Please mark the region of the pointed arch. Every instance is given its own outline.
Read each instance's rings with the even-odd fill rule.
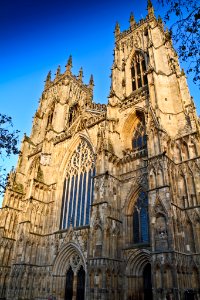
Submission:
[[[89,225],[90,217],[90,207],[92,203],[93,199],[94,183],[93,178],[95,175],[95,156],[93,150],[91,146],[85,138],[81,138],[76,141],[76,145],[75,149],[71,152],[66,164],[63,172],[65,176],[64,181],[60,222],[60,228],[63,229],[69,228],[70,224],[74,227]]]
[[[151,258],[150,251],[143,249],[144,250],[134,249],[130,254],[126,263],[126,275],[129,275],[142,276],[143,272],[143,270],[146,264],[151,262]]]
[[[147,77],[147,64],[146,62],[144,53],[141,51],[136,50],[133,55],[131,61],[131,73],[132,87],[132,91],[134,91],[148,84]]]
[[[85,271],[86,269],[86,261],[84,256],[79,248],[75,243],[71,242],[66,244],[62,247],[54,261],[52,274],[55,276],[65,276],[66,273],[70,266],[71,266],[74,271],[80,270],[79,269],[81,265],[82,265]],[[73,256],[75,256],[79,258],[78,262],[76,264],[72,262]]]
[[[124,144],[124,148],[127,149],[131,149],[136,148],[136,150],[141,147],[137,147],[142,143],[142,146],[146,146],[147,141],[146,130],[146,126],[145,113],[144,109],[143,109],[139,107],[134,107],[130,112],[127,117],[124,121],[122,127],[122,136]],[[134,143],[133,138],[134,140],[134,134],[137,141],[135,146],[134,148]],[[142,136],[142,137],[139,141],[140,136]]]

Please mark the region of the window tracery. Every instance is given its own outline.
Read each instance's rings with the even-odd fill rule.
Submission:
[[[143,55],[137,52],[136,53],[133,58],[131,68],[132,86],[132,90],[134,91],[143,86],[147,85],[147,75],[145,59]]]
[[[135,204],[133,212],[133,239],[134,243],[142,243],[149,242],[149,229],[148,222],[149,224],[148,207],[148,201],[147,194],[144,192],[140,192],[139,196]]]
[[[133,151],[134,150],[141,150],[145,148],[146,148],[147,144],[147,138],[146,134],[145,121],[143,116],[139,116],[139,120],[137,125],[134,131],[132,142]]]
[[[94,155],[92,150],[86,141],[82,140],[74,152],[67,166],[67,175],[64,184],[62,204],[61,217],[61,229],[69,228],[70,224],[74,227],[89,225],[90,213],[90,206],[92,202],[94,186],[93,177],[95,174],[95,170]]]

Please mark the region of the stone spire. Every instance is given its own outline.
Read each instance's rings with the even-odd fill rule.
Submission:
[[[116,22],[115,30],[114,34],[115,32],[115,38],[117,38],[120,34],[120,26],[118,22]]]
[[[136,23],[133,13],[131,12],[129,21],[131,29],[135,27]]]
[[[72,63],[72,55],[70,55],[68,61],[67,60],[67,65],[64,67],[66,67],[66,71],[71,73]]]
[[[51,71],[49,71],[46,78],[45,83],[45,89],[49,87],[51,82]]]
[[[83,75],[83,68],[81,67],[79,71],[78,80],[80,80],[82,83]]]
[[[147,4],[147,8],[149,17],[153,17],[154,15],[154,10],[153,5],[151,1],[152,0],[148,0]]]

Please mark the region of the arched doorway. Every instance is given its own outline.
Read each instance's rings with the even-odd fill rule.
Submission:
[[[83,267],[82,265],[77,274],[77,293],[76,300],[84,300],[85,292],[85,272],[83,268]]]
[[[152,294],[152,290],[151,273],[151,266],[149,262],[144,268],[143,273],[143,279],[144,295],[144,300],[151,300],[153,299]]]
[[[66,281],[65,296],[65,300],[72,300],[73,294],[73,286],[74,274],[72,269],[71,266],[70,267],[67,272],[66,277]]]

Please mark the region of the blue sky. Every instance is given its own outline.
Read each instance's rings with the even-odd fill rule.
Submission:
[[[112,64],[114,43],[114,35],[113,33],[116,21],[120,22],[121,30],[127,29],[129,25],[128,19],[132,10],[137,20],[146,16],[146,1],[125,0],[121,1],[111,0],[92,1],[86,0],[82,1],[52,0],[2,0],[0,14],[0,112],[8,115],[12,117],[15,128],[20,130],[20,141],[25,131],[29,136],[32,123],[32,118],[38,106],[38,101],[43,89],[44,81],[49,70],[54,74],[59,63],[63,72],[69,55],[72,54],[73,58],[73,73],[78,74],[79,67],[83,67],[85,84],[89,81],[90,74],[94,75],[95,86],[94,93],[94,100],[97,102],[106,103],[110,85],[110,69]],[[198,97],[199,91],[198,87],[194,85],[190,78],[189,85],[191,93],[194,97],[199,114],[200,112],[200,101]],[[6,162],[8,169],[16,163],[16,158],[13,158]],[[163,15],[163,9],[155,4],[156,15]]]

